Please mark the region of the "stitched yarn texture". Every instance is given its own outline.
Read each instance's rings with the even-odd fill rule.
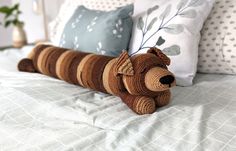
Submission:
[[[119,96],[124,103],[131,109],[138,114],[149,114],[154,112],[157,108],[168,104],[170,100],[170,88],[176,84],[175,79],[172,73],[168,71],[166,64],[162,61],[163,55],[159,49],[151,49],[145,54],[129,57],[128,52],[124,51],[118,58],[101,55],[99,55],[62,48],[46,45],[39,45],[35,47],[27,58],[21,60],[18,65],[18,69],[21,71],[36,73],[40,73],[66,81],[66,82],[82,86],[94,90]],[[126,70],[122,70],[127,64],[131,65]]]

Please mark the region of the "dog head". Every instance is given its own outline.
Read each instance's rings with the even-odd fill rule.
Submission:
[[[159,92],[167,90],[176,85],[176,83],[174,75],[168,70],[167,66],[170,65],[170,59],[158,49],[156,48],[150,48],[147,53],[143,54],[138,54],[134,56],[130,57],[129,57],[127,52],[123,52],[118,59],[117,64],[117,74],[123,75],[123,81],[126,88],[129,92],[130,94],[137,95],[144,95],[151,96],[156,94],[156,92]]]

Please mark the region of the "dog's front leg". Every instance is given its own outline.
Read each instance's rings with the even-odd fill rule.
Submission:
[[[154,99],[150,97],[144,96],[138,96],[132,95],[127,92],[123,93],[119,95],[124,103],[127,104],[128,107],[132,110],[138,114],[142,115],[145,114],[149,114],[153,113],[156,109],[156,105]]]
[[[169,104],[171,98],[171,94],[170,90],[166,90],[166,91],[161,92],[158,94],[159,95],[155,97],[155,102],[157,107],[161,107],[166,105]]]

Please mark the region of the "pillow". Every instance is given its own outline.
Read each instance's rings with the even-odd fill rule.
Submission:
[[[128,48],[131,35],[132,31],[132,17],[130,16],[133,12],[133,5],[130,5],[123,7],[113,11],[108,12],[93,10],[88,9],[83,6],[79,6],[71,18],[66,25],[63,32],[60,42],[60,47],[78,50],[85,50],[88,52],[106,55],[113,56],[118,56],[124,49],[127,50]]]
[[[120,7],[125,6],[129,4],[133,3],[134,0],[98,0],[65,0],[65,2],[61,5],[60,10],[58,15],[49,25],[50,40],[52,41],[54,45],[59,45],[59,42],[65,25],[73,14],[77,7],[81,5],[83,5],[87,8],[92,9],[104,11],[109,11],[114,10]]]
[[[60,10],[57,16],[53,21],[49,23],[49,34],[50,40],[53,44],[54,45],[58,46],[60,41],[61,35],[63,31],[64,27],[70,18],[73,14],[73,13],[76,9],[76,8],[82,4],[82,0],[67,0],[61,5]]]
[[[199,57],[198,70],[199,72],[210,73],[236,74],[236,0],[217,0],[211,13],[206,22],[202,31],[202,36],[200,44],[199,53]]]
[[[211,10],[214,0],[146,0],[137,0],[134,4],[134,23],[132,39],[130,45],[130,55],[138,53],[143,53],[147,51],[150,47],[157,47],[161,49],[167,55],[171,58],[172,64],[170,67],[170,71],[172,71],[175,75],[177,80],[177,84],[181,86],[190,86],[196,73],[197,67],[198,52],[198,48],[200,37],[200,31],[202,27],[204,22]]]

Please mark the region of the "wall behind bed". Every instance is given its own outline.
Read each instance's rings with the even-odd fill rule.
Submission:
[[[30,43],[35,42],[35,41],[44,39],[43,19],[42,16],[43,15],[38,15],[33,12],[33,6],[32,4],[33,0],[0,0],[0,6],[6,5],[10,5],[13,3],[20,3],[20,9],[23,13],[20,17],[25,23],[25,29],[27,33],[28,42]],[[62,4],[64,0],[49,0],[51,1],[45,0],[46,9],[48,21],[49,22],[54,18],[55,18],[59,10],[61,4]],[[11,39],[12,33],[12,28],[6,29],[2,27],[0,27],[0,47],[2,46],[6,46],[11,45],[12,41]],[[1,20],[3,19],[1,18],[0,18]]]
[[[10,45],[12,41],[11,40],[11,34],[12,28],[8,28],[7,30],[1,26],[0,27],[0,47],[6,45]],[[0,0],[0,6],[6,5],[10,5],[12,3],[8,0]],[[1,22],[3,20],[3,16],[1,14],[0,18]]]

